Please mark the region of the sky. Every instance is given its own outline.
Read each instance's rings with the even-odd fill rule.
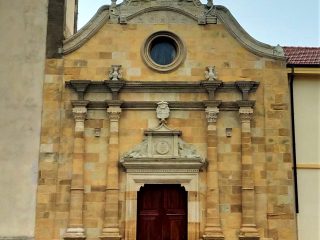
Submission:
[[[233,15],[242,26],[251,36],[257,40],[271,45],[292,46],[309,46],[320,47],[320,7],[319,0],[306,0],[302,1],[294,0],[213,0],[214,4],[218,5],[222,5],[228,8]],[[80,28],[88,22],[102,5],[110,5],[111,0],[79,0],[79,12],[78,27]],[[202,3],[206,3],[206,0],[201,0]],[[123,2],[118,0],[117,3]]]

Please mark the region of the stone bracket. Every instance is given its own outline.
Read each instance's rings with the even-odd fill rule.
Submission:
[[[256,91],[259,85],[259,83],[254,81],[236,81],[235,83],[237,87],[240,91],[242,94],[242,100],[248,100],[249,98],[249,93],[254,92]]]
[[[109,81],[105,81],[106,86],[109,88],[112,94],[112,100],[118,100],[119,96],[119,93],[121,89],[125,85],[125,81],[120,80],[116,81],[110,80]]]
[[[216,90],[222,85],[222,81],[216,80],[214,81],[202,81],[201,84],[206,90],[208,92],[209,96],[209,100],[214,100],[214,95]]]
[[[78,95],[78,100],[84,100],[84,96],[88,88],[91,83],[91,81],[89,80],[72,80],[68,82],[66,82],[66,86],[69,86],[75,90]]]

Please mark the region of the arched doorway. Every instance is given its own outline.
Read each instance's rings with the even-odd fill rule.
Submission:
[[[188,195],[184,188],[177,184],[147,184],[142,187],[138,193],[137,200],[137,240],[187,240],[187,228],[188,222],[187,215]]]

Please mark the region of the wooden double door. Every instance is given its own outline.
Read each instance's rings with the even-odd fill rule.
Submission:
[[[138,193],[137,234],[137,240],[187,240],[187,193],[184,188],[179,185],[168,185],[148,184],[142,187]]]

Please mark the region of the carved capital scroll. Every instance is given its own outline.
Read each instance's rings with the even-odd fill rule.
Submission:
[[[110,120],[111,121],[119,121],[122,109],[121,111],[121,109],[118,105],[118,107],[112,106],[113,107],[109,107],[107,110],[107,113]]]
[[[206,116],[208,123],[216,123],[218,118],[219,110],[219,108],[217,107],[207,107],[205,111],[206,112]]]
[[[250,107],[241,107],[239,110],[239,115],[241,122],[250,122],[253,117],[253,109]]]
[[[72,101],[73,108],[72,110],[73,116],[75,120],[75,131],[78,132],[83,132],[84,130],[84,124],[87,114],[87,107],[88,101],[74,101],[73,103]]]

